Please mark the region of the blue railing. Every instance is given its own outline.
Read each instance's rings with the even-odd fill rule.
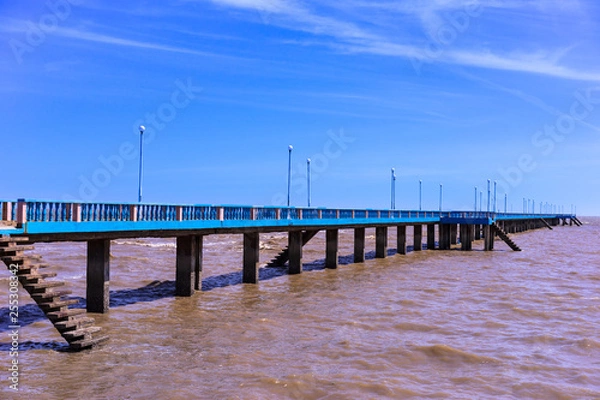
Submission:
[[[21,200],[17,202],[0,201],[0,220],[8,220],[10,210],[10,220],[15,220],[19,207],[25,211],[25,222],[104,222],[149,221],[155,222],[168,221],[220,221],[279,220],[316,220],[349,219],[387,220],[394,219],[430,219],[451,218],[470,219],[489,218],[496,219],[517,218],[574,217],[569,214],[541,214],[499,213],[464,211],[454,211],[442,212],[436,211],[349,209],[270,207],[227,205],[170,205],[160,204],[74,203],[51,201]]]

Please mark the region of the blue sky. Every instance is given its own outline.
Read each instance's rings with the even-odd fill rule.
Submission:
[[[590,0],[391,1],[217,0],[133,1],[123,3],[93,0],[0,1],[0,61],[3,167],[0,197],[125,202],[137,201],[139,125],[145,124],[144,167],[144,202],[277,205],[286,202],[288,145],[293,144],[292,205],[306,205],[306,158],[313,159],[313,205],[336,207],[390,207],[390,167],[397,169],[397,208],[418,208],[418,181],[423,180],[423,208],[437,209],[439,184],[444,186],[444,209],[473,209],[475,185],[485,193],[487,178],[498,182],[498,208],[503,209],[506,192],[509,210],[522,211],[523,198],[556,204],[568,211],[576,203],[578,214],[600,215],[600,83],[599,48],[600,4]]]

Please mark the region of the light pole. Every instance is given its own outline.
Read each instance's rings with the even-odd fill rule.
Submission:
[[[488,214],[490,212],[491,190],[491,182],[489,178],[487,181],[487,210]]]
[[[422,211],[422,180],[419,180],[419,211]]]
[[[440,184],[439,205],[439,210],[441,214],[442,209],[443,199],[443,186],[444,185]]]
[[[290,193],[291,191],[291,174],[292,154],[293,146],[289,144],[288,149],[288,179],[287,202],[287,206],[290,207],[291,201]]]
[[[478,190],[477,186],[475,186],[474,191],[475,195],[474,210],[476,213],[477,211],[477,198]]]
[[[311,208],[311,159],[307,157],[307,206]]]
[[[483,192],[481,191],[479,191],[479,210],[481,213],[482,209],[482,200]]]
[[[142,192],[143,170],[143,134],[146,128],[142,125],[139,126],[140,138],[140,146],[139,167],[138,198],[138,202],[141,203],[142,201]]]
[[[496,213],[497,211],[497,181],[494,181],[494,189],[493,206],[493,213]]]
[[[395,208],[395,186],[396,178],[395,169],[393,168],[391,168],[391,209],[394,210]]]
[[[504,209],[504,213],[507,213],[507,194],[505,193]]]

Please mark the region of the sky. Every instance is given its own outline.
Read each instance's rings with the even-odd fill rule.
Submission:
[[[286,205],[289,148],[292,144],[291,204],[298,207],[307,205],[307,158],[311,159],[311,195],[313,207],[390,208],[392,167],[396,173],[396,209],[418,209],[421,180],[421,208],[438,210],[442,185],[444,210],[471,210],[479,196],[486,210],[488,178],[493,192],[495,181],[498,210],[521,212],[526,198],[536,211],[549,204],[583,215],[600,215],[600,17],[600,3],[590,0],[439,0],[421,1],[203,0],[127,1],[74,0],[18,1],[0,0],[0,89],[2,169],[0,200],[21,198],[69,201],[137,202],[141,124],[146,127],[143,137],[143,203]]]

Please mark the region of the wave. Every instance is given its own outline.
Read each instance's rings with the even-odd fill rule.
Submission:
[[[414,347],[415,350],[424,354],[429,357],[445,363],[455,363],[478,364],[499,363],[499,360],[492,357],[482,356],[469,352],[454,348],[450,346],[441,344],[435,344],[437,345],[423,346],[418,346]]]
[[[171,242],[167,243],[156,243],[139,240],[117,240],[113,242],[118,245],[122,245],[137,246],[155,248],[176,248],[176,244]]]

